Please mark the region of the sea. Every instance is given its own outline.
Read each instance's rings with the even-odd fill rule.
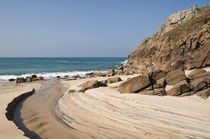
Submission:
[[[66,75],[71,76],[78,75],[83,76],[87,73],[96,71],[97,67],[102,72],[106,71],[108,69],[116,69],[118,64],[125,64],[126,62],[126,57],[57,57],[43,58],[39,57],[35,58],[26,57],[22,58],[0,58],[0,81],[8,81],[8,79],[14,79],[18,77],[25,77],[30,76],[34,74],[41,76],[45,78],[50,78],[60,76],[64,76]]]

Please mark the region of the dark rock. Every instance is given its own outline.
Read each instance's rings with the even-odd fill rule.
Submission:
[[[62,78],[59,76],[55,77],[58,78]]]
[[[21,77],[16,79],[16,83],[22,83],[26,82],[26,79]]]
[[[171,71],[166,74],[166,83],[169,85],[174,85],[184,80],[186,80],[186,77],[184,71],[180,70],[173,70],[175,71]]]
[[[103,86],[107,86],[107,85],[97,80],[90,80],[92,81],[88,81],[78,86],[81,87],[80,91],[83,92],[89,89],[95,88]]]
[[[196,95],[201,97],[205,99],[207,99],[210,95],[210,88],[203,90],[198,92],[197,94],[196,92]]]
[[[184,81],[182,81],[177,84],[172,88],[168,91],[165,93],[168,95],[174,96],[178,96],[182,94],[190,91],[191,90],[187,82],[186,81],[185,79]]]
[[[15,81],[15,79],[9,79],[9,82]]]
[[[37,78],[37,75],[32,75],[32,78]]]
[[[133,79],[128,80],[123,83],[122,82],[119,86],[119,89],[120,93],[136,93],[142,90],[151,85],[151,83],[148,75],[140,75],[140,76],[132,78]]]

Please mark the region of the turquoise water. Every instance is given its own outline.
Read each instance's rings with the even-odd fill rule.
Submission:
[[[77,57],[79,58],[73,57],[69,57],[71,58],[0,58],[0,80],[7,80],[10,78],[15,78],[19,76],[23,77],[28,76],[32,74],[37,74],[41,76],[48,77],[52,77],[68,75],[72,76],[77,74],[82,75],[86,74],[88,72],[93,71],[97,68],[102,69],[100,70],[104,71],[111,68],[116,68],[117,65],[125,61],[127,59],[122,57],[116,58],[108,57],[104,58],[100,57]]]

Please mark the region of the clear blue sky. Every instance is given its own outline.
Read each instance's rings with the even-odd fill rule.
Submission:
[[[90,57],[127,57],[128,54],[134,50],[143,39],[152,35],[166,20],[169,15],[180,10],[186,9],[196,3],[201,7],[209,4],[209,0],[0,0],[0,57],[55,57]]]

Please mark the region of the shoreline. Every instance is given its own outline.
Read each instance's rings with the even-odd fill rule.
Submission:
[[[28,128],[28,130],[32,131],[36,134],[30,133],[27,136],[32,139],[37,138],[37,134],[40,138],[71,138],[75,139],[85,137],[82,135],[77,133],[77,131],[72,130],[60,123],[55,116],[54,111],[54,107],[56,103],[57,99],[59,99],[60,95],[66,90],[62,85],[62,84],[56,81],[51,80],[47,81],[43,81],[42,84],[42,88],[39,90],[34,94],[30,97],[25,100],[22,104],[22,106],[19,113],[20,113],[24,126]]]

